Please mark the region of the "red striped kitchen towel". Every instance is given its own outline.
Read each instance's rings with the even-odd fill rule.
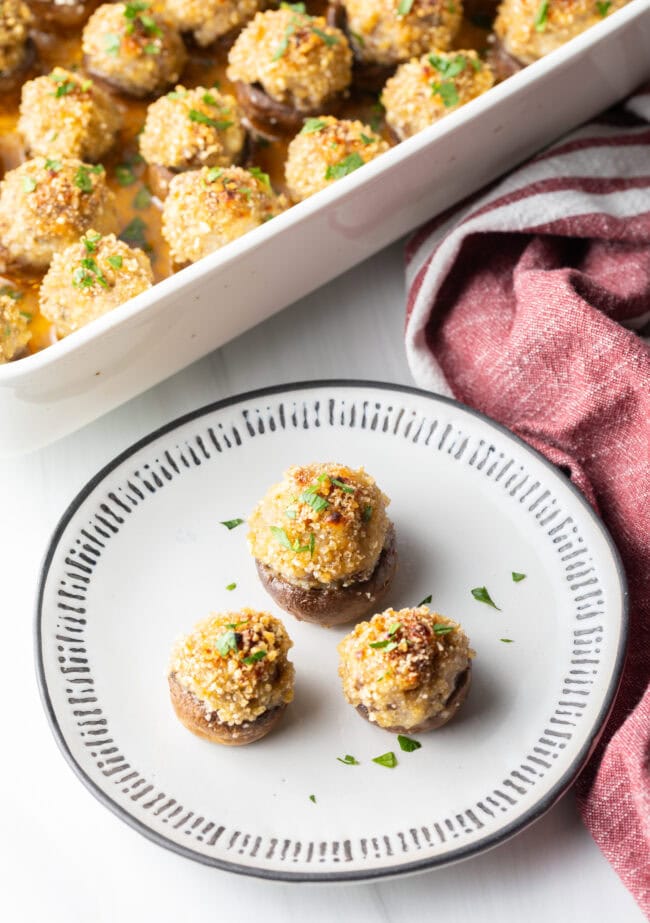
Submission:
[[[602,742],[576,786],[581,813],[593,837],[643,909],[650,916],[650,458],[650,244],[650,84],[620,107],[571,134],[492,186],[418,230],[407,246],[408,293],[406,347],[412,373],[419,386],[455,397],[503,423],[569,473],[606,522],[623,556],[630,591],[630,642],[622,687]]]

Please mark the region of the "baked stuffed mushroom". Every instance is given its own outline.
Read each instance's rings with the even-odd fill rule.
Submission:
[[[26,0],[32,10],[37,21],[45,25],[46,29],[54,29],[62,31],[77,28],[86,21],[93,11],[99,4],[100,0]]]
[[[454,52],[434,52],[401,65],[393,77],[388,80],[382,94],[386,121],[398,140],[403,140],[415,134],[489,89],[494,84],[494,76],[490,67],[481,61],[473,49]]]
[[[326,23],[325,18],[308,16],[301,3],[257,14],[241,33],[229,53],[228,78],[234,81],[238,98],[252,126],[263,133],[298,131],[305,116],[331,110],[351,82],[352,53],[344,33]]]
[[[0,186],[0,265],[19,267],[25,269],[43,270],[47,268],[54,254],[74,243],[91,228],[102,234],[117,232],[118,226],[115,199],[106,182],[104,170],[101,165],[91,166],[73,158],[53,158],[35,157],[6,174]]]
[[[343,465],[315,463],[289,468],[281,482],[271,488],[250,516],[248,542],[262,583],[276,603],[299,619],[330,626],[361,618],[373,611],[391,587],[397,563],[394,528],[385,512],[390,501],[363,469],[355,470]]]
[[[41,284],[39,295],[40,311],[55,326],[58,337],[64,337],[152,286],[153,275],[149,258],[143,250],[131,247],[111,234],[105,236],[90,230],[79,242],[54,255],[51,265]]]
[[[165,197],[169,183],[177,172],[204,167],[228,167],[241,157],[246,139],[239,108],[234,97],[203,87],[188,89],[178,85],[173,91],[153,102],[149,107],[140,140],[140,152],[147,163],[151,187],[161,199]]]
[[[73,157],[92,162],[100,159],[113,144],[122,121],[119,112],[106,92],[90,79],[57,66],[49,75],[40,76],[23,84],[18,128],[27,149],[32,155]]]
[[[169,246],[172,259],[177,264],[193,263],[272,218],[286,208],[286,199],[273,191],[268,176],[259,169],[205,167],[199,170],[180,173],[171,180],[163,208],[162,233]]]
[[[331,116],[307,119],[302,130],[290,143],[285,169],[286,181],[291,198],[297,203],[360,167],[388,149],[389,145],[370,128],[359,121],[339,120]]]
[[[552,51],[627,4],[628,0],[612,0],[608,3],[595,0],[503,0],[499,6],[495,22],[490,61],[499,79],[503,79],[522,67],[532,63]]]
[[[465,700],[470,686],[472,651],[467,637],[458,623],[421,606],[413,609],[389,609],[358,625],[339,644],[340,663],[339,670],[346,699],[367,720],[393,733],[420,733],[438,728],[452,719]]]
[[[165,13],[182,33],[191,33],[198,46],[207,46],[215,40],[241,27],[266,5],[265,0],[165,0]]]
[[[32,18],[29,8],[22,0],[4,0],[0,5],[0,91],[7,91],[13,88],[23,71],[28,67],[34,56],[34,47],[29,37],[29,28],[32,22]]]
[[[21,293],[6,285],[0,285],[0,364],[6,363],[22,356],[31,337],[31,333],[28,329],[28,323],[29,315],[22,311],[20,305]]]
[[[461,26],[463,7],[462,0],[365,0],[335,0],[330,6],[328,19],[342,28],[348,36],[355,57],[355,83],[369,89],[378,90],[399,64],[434,48],[449,50]]]
[[[198,736],[213,742],[237,746],[248,744],[266,735],[278,723],[287,705],[293,700],[294,668],[287,655],[292,643],[282,623],[272,615],[250,609],[214,615],[198,623],[189,634],[179,640],[174,648],[169,667],[168,680],[172,704],[177,716],[186,728]]]
[[[92,74],[105,80],[126,94],[141,97],[160,93],[178,81],[187,60],[186,50],[178,30],[159,13],[151,8],[151,3],[139,0],[130,2],[105,3],[94,12],[83,30],[82,45],[86,67]]]

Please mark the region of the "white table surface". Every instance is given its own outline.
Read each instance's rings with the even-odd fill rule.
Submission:
[[[79,782],[60,756],[40,705],[34,675],[32,644],[33,601],[40,560],[56,521],[81,486],[113,456],[151,430],[181,414],[216,399],[261,386],[303,379],[346,377],[412,383],[402,347],[403,309],[402,247],[398,243],[188,369],[57,444],[29,456],[0,463],[0,572],[2,579],[1,611],[7,631],[0,701],[3,750],[0,773],[3,808],[0,842],[0,905],[5,921],[61,923],[229,921],[307,919],[312,923],[336,920],[375,923],[444,919],[448,923],[530,923],[545,921],[640,923],[645,918],[582,826],[571,792],[531,829],[489,853],[446,869],[386,883],[322,886],[267,883],[207,868],[163,850],[134,832],[99,804]]]

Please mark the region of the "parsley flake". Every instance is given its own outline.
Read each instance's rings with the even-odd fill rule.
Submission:
[[[383,640],[369,643],[369,647],[376,649],[384,649],[387,653],[397,648],[398,644],[397,642],[387,639]]]
[[[105,53],[112,56],[116,56],[119,54],[121,43],[121,36],[113,33],[109,33],[104,36],[104,49]]]
[[[374,143],[377,139],[371,136],[369,136],[362,132],[360,135],[361,140],[364,145],[368,145]]]
[[[398,630],[402,627],[402,624],[398,622],[392,624],[389,628],[388,633],[389,637],[393,637]]]
[[[343,159],[338,163],[329,165],[326,170],[325,177],[328,180],[336,180],[344,177],[348,175],[364,165],[364,160],[358,152],[354,152]],[[331,483],[337,483],[333,478]]]
[[[224,525],[229,531],[235,528],[244,523],[245,520],[241,518],[236,518],[234,519],[225,521],[221,521],[220,524]]]
[[[596,5],[597,10],[601,18],[605,18],[610,10],[611,4],[611,0],[597,0]]]
[[[6,296],[13,300],[13,301],[17,301],[23,298],[23,293],[15,289],[8,285],[4,285],[0,287],[0,296]]]
[[[90,253],[95,252],[97,248],[97,244],[101,239],[102,234],[96,233],[89,233],[83,240],[86,252]]]
[[[397,766],[398,762],[394,752],[390,751],[372,759],[372,761],[380,765],[384,766],[388,768],[393,768]]]
[[[402,751],[407,752],[412,752],[416,750],[421,748],[421,743],[415,740],[404,735],[398,735],[397,739],[399,744]]]
[[[243,663],[247,665],[251,665],[260,661],[267,656],[267,650],[259,650],[243,659]]]
[[[414,0],[400,0],[398,5],[397,12],[399,16],[404,16],[408,14],[412,9]]]
[[[107,261],[113,268],[118,270],[122,268],[123,262],[123,257],[119,254],[115,254],[107,257]]]
[[[541,0],[534,20],[534,27],[537,32],[541,32],[545,31],[548,19],[549,0]]]
[[[513,640],[514,639],[504,638],[500,638],[500,640],[501,642],[509,644],[510,643],[514,643]]]
[[[517,583],[522,581],[522,580],[526,579],[526,574],[516,572],[512,572],[512,578],[513,582]]]
[[[320,512],[328,508],[330,504],[326,499],[317,493],[317,488],[313,486],[306,489],[300,496],[300,500],[311,506],[315,512]]]
[[[359,761],[353,756],[347,753],[344,758],[339,757],[335,758],[340,762],[346,765],[360,765]]]
[[[143,249],[147,251],[151,249],[144,236],[147,229],[147,225],[142,218],[135,216],[123,230],[119,236],[121,240],[134,246]]]
[[[73,92],[77,88],[77,84],[75,82],[65,79],[57,80],[57,87],[55,91],[52,95],[56,98],[61,98]],[[62,76],[61,74],[56,76]]]
[[[303,553],[308,552],[313,556],[315,545],[315,535],[311,533],[308,545],[301,545],[297,538],[292,544],[284,528],[271,526],[270,529],[275,538],[282,546],[295,553]]]
[[[455,84],[450,80],[445,80],[440,82],[436,81],[432,82],[431,86],[432,90],[432,95],[439,95],[445,108],[451,108],[459,104],[459,96]]]
[[[311,31],[323,41],[328,48],[334,45],[339,44],[339,38],[335,35],[331,35],[320,29],[314,26],[311,26]]]
[[[362,512],[362,518],[363,522],[367,523],[371,520],[373,512],[373,507],[370,505],[366,505]]]
[[[476,600],[490,606],[499,611],[501,611],[499,607],[494,602],[485,586],[471,589],[471,594]]]
[[[45,161],[45,168],[51,172],[58,173],[62,168],[62,164],[61,160],[57,159],[51,159],[47,158]]]
[[[344,492],[349,493],[355,493],[355,488],[336,478],[331,478],[330,480],[332,484],[341,488]]]
[[[431,604],[432,600],[432,595],[428,595],[419,603],[417,608],[427,605]]]
[[[148,187],[143,185],[138,191],[133,199],[132,203],[134,208],[140,210],[148,208],[152,200],[152,194]]]
[[[24,192],[28,193],[32,193],[37,188],[37,184],[33,177],[25,176],[23,179],[22,184]]]
[[[220,655],[225,658],[232,651],[237,651],[237,639],[235,631],[232,628],[227,630],[217,637],[215,642],[215,646]]]
[[[306,14],[306,7],[305,3],[301,2],[291,3],[287,2],[283,2],[279,5],[281,9],[287,9],[300,14]]]
[[[225,120],[217,120],[212,118],[199,110],[191,109],[188,114],[188,118],[193,122],[207,125],[217,130],[225,130],[235,124],[231,121]]]
[[[223,174],[223,169],[218,167],[211,167],[205,177],[205,181],[208,185],[214,182]]]
[[[252,166],[248,168],[248,172],[253,176],[263,185],[271,192],[271,184],[269,174],[265,173],[260,167],[256,166]]]
[[[133,184],[136,180],[135,174],[129,165],[123,164],[118,164],[114,169],[115,176],[119,185],[125,187]]]
[[[451,58],[442,55],[430,54],[428,59],[432,67],[445,78],[450,79],[459,75],[465,68],[467,64],[467,59],[463,54],[458,54]]]
[[[316,118],[307,118],[304,123],[303,127],[300,134],[310,134],[319,132],[327,127],[327,123],[322,119]]]
[[[309,796],[309,800],[314,803],[316,803],[316,798],[314,794],[310,794]]]
[[[435,635],[444,635],[453,632],[456,628],[453,626],[442,624],[434,624],[433,630]]]
[[[91,193],[93,190],[93,184],[90,177],[91,173],[95,173],[100,172],[95,168],[91,168],[81,165],[77,170],[74,177],[74,185],[84,193]]]
[[[237,586],[236,582],[229,583],[231,584],[226,585],[225,589],[228,591],[233,591]]]

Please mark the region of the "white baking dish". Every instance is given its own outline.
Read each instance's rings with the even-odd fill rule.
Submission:
[[[565,132],[625,96],[650,75],[650,0],[636,0],[561,48],[329,188],[172,277],[44,351],[0,367],[0,455],[30,451],[63,436],[169,376],[365,258],[481,186]]]

